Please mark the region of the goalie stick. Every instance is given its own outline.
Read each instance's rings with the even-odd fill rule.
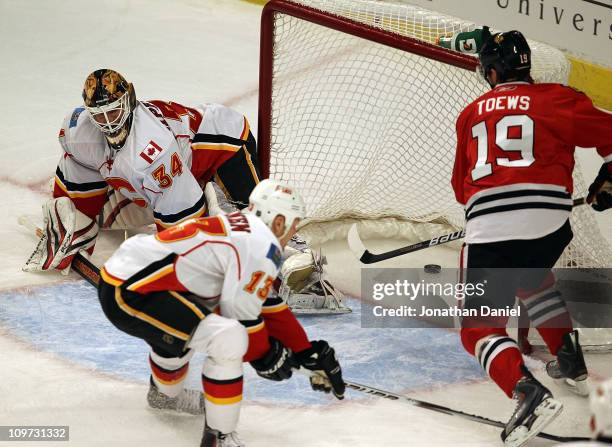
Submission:
[[[350,228],[347,236],[349,248],[363,264],[370,264],[375,263],[427,248],[443,244],[460,239],[465,237],[465,230],[463,229],[456,232],[444,235],[389,251],[377,254],[369,251],[362,242],[357,229],[357,224],[353,224]],[[578,206],[586,203],[586,198],[580,198],[573,201],[573,206]]]
[[[395,401],[444,414],[455,416],[475,422],[500,428],[505,428],[506,424],[500,421],[491,419],[485,417],[464,412],[441,405],[412,398],[402,395],[361,384],[351,381],[345,380],[346,387],[356,391],[390,400]],[[535,436],[560,443],[587,441],[591,439],[586,437],[563,436],[540,432]],[[296,370],[303,375],[309,376],[316,373],[301,368]]]

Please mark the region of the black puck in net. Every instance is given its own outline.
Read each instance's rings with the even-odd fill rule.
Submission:
[[[424,266],[424,269],[425,273],[431,273],[436,274],[441,272],[441,266],[436,264],[428,264]]]

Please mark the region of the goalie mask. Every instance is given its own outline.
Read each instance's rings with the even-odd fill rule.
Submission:
[[[110,146],[117,149],[122,147],[130,131],[133,111],[136,106],[136,99],[133,85],[125,80],[122,75],[112,69],[99,69],[90,74],[86,79],[82,95],[85,107],[89,113],[90,119],[104,134]]]
[[[253,190],[250,194],[248,212],[254,214],[258,217],[270,228],[275,217],[282,214],[285,218],[285,232],[283,236],[289,231],[295,219],[304,219],[306,215],[306,207],[302,198],[294,189],[283,184],[275,180],[265,179],[260,182]]]
[[[531,50],[523,34],[518,31],[511,31],[503,33],[498,33],[491,36],[484,42],[479,54],[479,60],[480,64],[479,69],[481,74],[488,83],[493,87],[487,76],[491,68],[494,68],[498,75],[498,83],[523,80],[529,82],[533,82],[530,75],[531,65]]]

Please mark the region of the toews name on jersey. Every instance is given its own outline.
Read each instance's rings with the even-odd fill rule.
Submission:
[[[612,115],[593,107],[591,100],[584,94],[559,84],[532,84],[523,81],[500,84],[467,106],[457,120],[457,149],[452,179],[452,184],[457,201],[466,207],[466,243],[485,243],[513,239],[535,239],[551,233],[560,228],[568,218],[572,208],[574,155],[575,147],[594,147],[602,141],[611,141],[607,145],[596,148],[605,161],[612,161],[612,141],[608,138],[612,124]]]

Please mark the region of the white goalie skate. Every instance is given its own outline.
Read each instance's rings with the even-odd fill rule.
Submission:
[[[282,265],[280,274],[281,284],[279,288],[279,296],[284,300],[294,313],[307,314],[329,314],[348,313],[352,311],[343,302],[343,294],[336,289],[324,276],[323,266],[326,262],[325,258],[308,248],[299,250],[287,246],[284,255],[288,256]]]

